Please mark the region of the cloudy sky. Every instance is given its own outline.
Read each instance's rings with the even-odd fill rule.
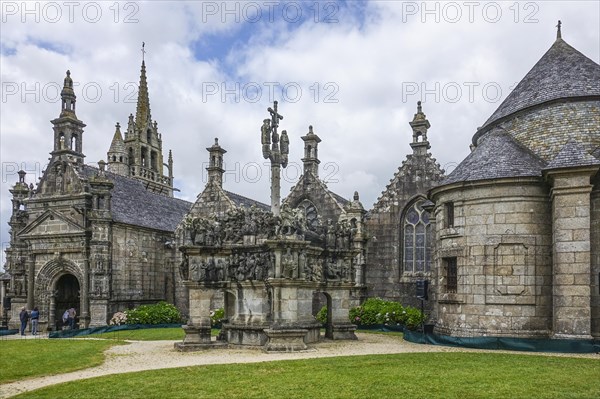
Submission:
[[[128,114],[134,113],[142,55],[141,46],[144,41],[151,110],[162,134],[165,157],[169,148],[173,150],[175,182],[179,197],[193,202],[206,183],[207,150],[216,136],[227,151],[225,188],[269,204],[269,167],[261,157],[260,124],[275,99],[284,118],[280,127],[287,130],[290,138],[290,163],[282,178],[284,196],[301,173],[302,137],[311,125],[323,141],[320,145],[321,177],[333,191],[349,199],[357,189],[366,208],[370,209],[410,150],[411,130],[409,126],[419,99],[432,126],[428,134],[433,155],[448,173],[467,155],[471,137],[555,40],[557,20],[562,19],[563,39],[597,63],[600,57],[600,2],[547,1],[529,2],[294,1],[42,2],[1,2],[0,65],[2,92],[0,107],[0,155],[2,164],[0,238],[3,248],[7,247],[10,206],[9,188],[18,180],[17,169],[27,170],[27,182],[37,182],[52,150],[52,120],[60,111],[59,93],[67,68],[71,71],[77,97],[77,116],[87,124],[83,139],[86,162],[94,164],[105,157],[117,121],[126,126]]]

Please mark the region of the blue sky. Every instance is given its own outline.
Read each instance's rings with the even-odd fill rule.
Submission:
[[[6,246],[10,213],[9,189],[17,179],[16,170],[26,169],[28,182],[37,183],[52,148],[51,121],[61,109],[56,92],[69,68],[76,85],[77,116],[87,124],[83,139],[86,162],[93,164],[106,157],[116,122],[126,125],[128,115],[135,112],[135,89],[140,77],[141,43],[145,42],[151,112],[163,136],[164,154],[173,149],[175,175],[180,197],[192,201],[206,184],[206,149],[217,136],[226,153],[225,189],[269,203],[268,168],[261,156],[259,128],[273,100],[280,100],[280,110],[285,118],[281,126],[290,134],[290,165],[283,175],[284,195],[296,181],[301,168],[302,140],[311,124],[320,138],[321,176],[332,190],[349,199],[356,189],[369,210],[411,150],[409,125],[420,99],[432,126],[428,135],[433,155],[448,172],[468,154],[471,137],[555,40],[557,19],[563,20],[563,39],[594,61],[600,60],[600,7],[598,1],[496,2],[327,1],[315,2],[183,2],[75,2],[71,10],[61,2],[25,2],[2,2],[0,33],[0,80],[3,88],[0,106],[0,155],[2,166],[0,194],[0,241]]]

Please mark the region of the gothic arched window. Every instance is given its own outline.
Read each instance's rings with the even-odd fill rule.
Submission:
[[[421,206],[425,199],[420,199],[409,206],[406,210],[402,219],[403,253],[404,272],[429,272],[431,269],[431,258],[432,238],[431,227],[429,221],[429,214]]]
[[[319,223],[318,216],[318,210],[310,200],[304,199],[297,207],[304,210],[304,215],[306,219],[307,226],[310,230],[314,231],[317,227]]]

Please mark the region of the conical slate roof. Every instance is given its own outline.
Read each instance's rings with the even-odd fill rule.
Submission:
[[[581,166],[600,165],[600,161],[586,152],[579,142],[571,138],[567,143],[560,151],[552,161],[547,165],[546,170],[564,168],[576,167]]]
[[[461,182],[517,177],[541,176],[542,170],[547,164],[528,149],[517,142],[507,133],[497,130],[488,134],[485,138],[457,167],[440,185],[444,185]]]
[[[568,98],[600,96],[600,66],[564,41],[560,36],[549,49],[520,82],[504,101],[485,123],[477,136],[486,131],[497,121],[518,111],[553,100]]]
[[[113,138],[108,152],[111,153],[126,153],[126,147],[121,133],[119,124],[117,124]]]

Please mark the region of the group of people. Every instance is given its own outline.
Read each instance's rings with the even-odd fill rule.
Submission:
[[[27,327],[28,321],[31,320],[31,329],[32,335],[38,335],[38,331],[39,311],[35,306],[31,312],[27,311],[26,307],[22,307],[19,317],[21,325],[20,326],[20,333],[23,337],[25,335],[25,331]],[[72,307],[65,311],[62,317],[63,324],[69,326],[69,329],[75,329],[75,319],[77,314],[75,309]]]

